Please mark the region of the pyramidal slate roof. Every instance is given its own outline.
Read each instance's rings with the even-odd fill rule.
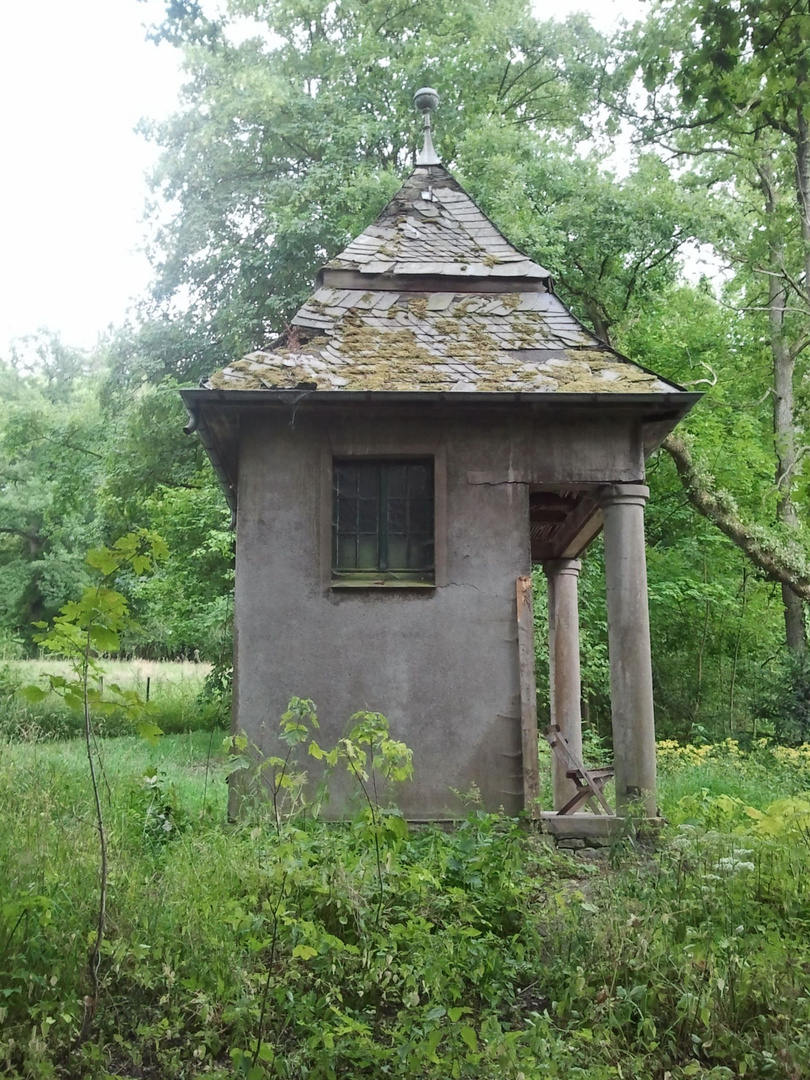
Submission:
[[[377,219],[321,270],[315,293],[294,316],[290,330],[266,350],[253,352],[210,377],[202,386],[218,390],[300,390],[402,392],[479,392],[647,394],[681,392],[681,388],[632,363],[589,332],[555,295],[550,273],[512,246],[442,165],[418,165]]]

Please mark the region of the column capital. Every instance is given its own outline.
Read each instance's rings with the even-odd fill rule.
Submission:
[[[618,505],[634,505],[645,506],[649,496],[649,487],[640,483],[622,483],[603,486],[597,490],[597,500],[601,508]]]
[[[551,559],[543,562],[542,567],[544,574],[548,577],[566,575],[578,577],[581,570],[581,561],[577,559]]]

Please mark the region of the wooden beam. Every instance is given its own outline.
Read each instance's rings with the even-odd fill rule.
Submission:
[[[445,292],[457,294],[466,293],[507,293],[524,292],[545,293],[549,291],[545,285],[549,278],[533,277],[511,277],[507,276],[463,279],[445,274],[419,274],[415,275],[399,274],[371,274],[356,270],[323,268],[318,275],[317,287],[369,291],[387,291],[428,293]]]
[[[522,763],[524,807],[532,820],[539,817],[538,799],[539,789],[538,729],[537,723],[532,591],[532,580],[530,576],[517,577],[516,590],[520,687],[522,748]]]

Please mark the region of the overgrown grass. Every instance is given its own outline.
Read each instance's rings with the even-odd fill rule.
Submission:
[[[758,740],[750,751],[743,751],[736,740],[728,739],[720,743],[697,746],[684,745],[668,740],[658,743],[658,795],[662,813],[669,818],[681,819],[680,800],[704,791],[707,797],[730,796],[758,809],[763,809],[778,799],[789,797],[801,791],[810,791],[810,749],[779,746],[767,739]],[[539,746],[540,774],[539,799],[543,809],[552,808],[551,765],[551,751],[545,740],[541,738]],[[604,749],[586,746],[586,761],[593,766],[605,764],[609,759]],[[614,802],[613,786],[611,782],[604,788],[612,806]]]
[[[513,821],[476,813],[455,832],[381,830],[383,881],[382,898],[367,819],[332,827],[304,815],[278,825],[260,810],[237,826],[225,821],[225,763],[215,734],[166,737],[155,749],[130,737],[105,742],[106,800],[111,846],[109,933],[102,962],[100,1001],[87,1001],[86,956],[96,908],[97,844],[81,747],[74,743],[5,745],[0,762],[0,1066],[9,1076],[70,1079],[82,1077],[422,1078],[638,1080],[751,1077],[796,1080],[810,1074],[810,813],[796,809],[806,776],[804,758],[767,761],[767,747],[752,755],[720,750],[694,764],[685,756],[662,753],[663,803],[673,822],[657,852],[621,844],[596,863],[558,853]],[[765,809],[780,794],[795,808],[756,818],[747,808]],[[724,775],[752,797],[740,803],[718,788]]]
[[[707,798],[727,796],[761,810],[778,800],[810,790],[810,747],[790,748],[777,745],[766,739],[758,740],[750,751],[743,751],[736,740],[728,739],[720,743],[695,746],[678,744],[670,740],[658,743],[659,797],[664,813],[681,821],[683,812],[682,801],[701,793]]]
[[[210,665],[202,663],[133,660],[107,663],[105,680],[108,685],[117,684],[123,688],[136,690],[144,700],[149,692],[150,718],[167,734],[225,727],[228,722],[228,704],[218,699],[207,699],[202,693]],[[80,734],[83,722],[81,716],[67,707],[59,697],[51,692],[43,701],[31,704],[18,693],[23,685],[40,683],[43,673],[66,675],[70,665],[58,660],[24,660],[0,663],[0,738],[39,741],[46,739],[69,739]],[[123,708],[98,718],[97,725],[100,734],[109,737],[132,734],[133,724]]]

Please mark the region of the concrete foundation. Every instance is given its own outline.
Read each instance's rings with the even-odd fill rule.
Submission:
[[[582,840],[586,846],[591,844],[598,846],[612,843],[624,837],[650,838],[655,837],[666,822],[664,818],[656,817],[639,820],[618,816],[602,815],[584,812],[561,816],[550,812],[542,812],[540,818],[543,829],[557,841],[562,843],[567,840]]]

